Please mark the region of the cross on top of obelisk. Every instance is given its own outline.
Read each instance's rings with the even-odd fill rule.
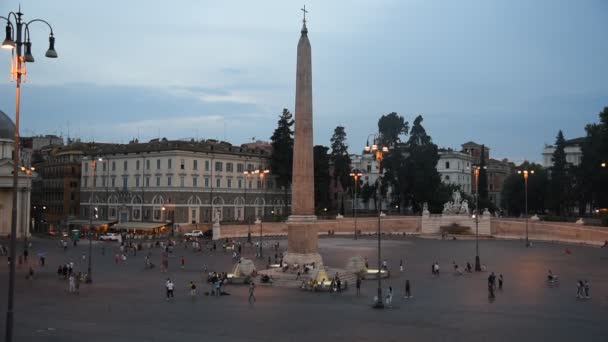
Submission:
[[[301,10],[303,13],[303,22],[305,25],[306,21],[306,13],[308,13],[308,12],[305,7],[305,4]]]

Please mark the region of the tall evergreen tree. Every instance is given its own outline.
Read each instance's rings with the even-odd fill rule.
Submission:
[[[382,165],[384,174],[381,181],[383,181],[381,190],[384,195],[390,186],[391,190],[391,205],[399,205],[400,209],[404,207],[404,203],[407,203],[409,198],[408,193],[408,189],[405,183],[405,175],[400,170],[404,169],[405,157],[405,145],[400,138],[407,136],[409,129],[409,123],[401,116],[395,112],[390,113],[382,116],[378,121],[379,145],[389,148],[389,152],[384,154]]]
[[[329,199],[330,176],[329,173],[329,157],[328,153],[329,148],[321,145],[317,145],[313,147],[314,161],[314,180],[315,202],[315,206],[317,210],[328,207]]]
[[[576,189],[580,200],[579,207],[586,208],[588,203],[591,209],[608,207],[608,168],[601,168],[601,163],[608,163],[608,107],[605,107],[599,114],[599,123],[590,124],[586,126],[586,135],[581,145],[583,157],[576,176]]]
[[[556,137],[555,150],[552,157],[553,166],[550,169],[551,174],[550,187],[550,207],[556,215],[561,216],[569,206],[569,173],[565,150],[566,142],[561,129]]]
[[[333,174],[334,180],[340,184],[345,191],[351,184],[350,176],[351,168],[351,160],[348,151],[348,146],[346,142],[346,133],[343,126],[337,126],[334,131],[334,133],[330,140],[331,144],[331,152],[329,156],[333,169]]]
[[[477,190],[479,198],[480,209],[484,208],[489,201],[488,186],[487,171],[487,167],[485,157],[485,145],[482,145],[481,150],[479,169],[478,182],[477,186],[478,186]]]
[[[292,114],[287,109],[283,109],[283,111],[279,118],[277,127],[271,137],[272,153],[270,163],[271,169],[271,173],[275,178],[278,186],[282,187],[284,190],[284,197],[285,208],[284,212],[287,214],[288,192],[292,179],[292,173],[293,151],[294,142],[292,126],[293,126],[294,122]]]
[[[399,173],[406,181],[400,181],[401,189],[401,193],[410,193],[410,205],[413,211],[417,212],[421,211],[424,203],[433,201],[437,190],[441,182],[440,176],[436,169],[439,158],[437,146],[432,143],[432,139],[426,132],[422,124],[423,119],[421,115],[416,117],[410,132],[409,139],[407,143],[406,150],[409,155]]]

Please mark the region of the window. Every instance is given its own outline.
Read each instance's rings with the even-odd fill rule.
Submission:
[[[139,170],[140,168],[140,162],[138,159],[136,162],[136,170]]]
[[[156,186],[159,187],[160,187],[160,177],[156,177]]]
[[[84,164],[85,171],[88,173],[88,164],[86,161]]]
[[[233,163],[226,163],[226,172],[233,172]]]
[[[193,160],[193,170],[197,170],[198,166],[198,162],[197,160]]]
[[[205,171],[209,171],[210,164],[208,160],[205,160]]]
[[[221,172],[223,168],[223,166],[222,162],[216,162],[215,165],[215,171],[219,171]]]
[[[197,187],[198,186],[197,183],[198,178],[196,177],[194,177],[193,180],[193,187]]]
[[[230,188],[231,188],[231,179],[227,179],[227,187]]]
[[[239,189],[242,188],[242,180],[240,179],[238,179],[238,187]],[[242,165],[241,163],[240,165]]]
[[[111,181],[111,185],[112,187],[116,187],[115,182],[115,178],[112,178]]]
[[[105,171],[106,171],[106,163],[102,163],[102,170]]]
[[[237,172],[239,173],[243,173],[244,171],[244,165],[242,163],[238,163],[237,166]]]
[[[150,160],[146,160],[146,169],[149,170],[150,168]]]
[[[371,171],[371,165],[367,165],[367,172],[370,173]]]
[[[247,167],[248,172],[249,171],[253,171],[253,164],[248,164]]]
[[[127,171],[128,167],[128,163],[129,162],[125,161],[123,163],[123,170],[126,171]]]
[[[112,171],[115,171],[116,169],[116,162],[114,161],[112,161]]]
[[[133,216],[134,220],[139,220],[140,218],[140,213],[141,215],[140,209],[133,209]]]
[[[445,169],[449,169],[450,168],[450,164],[447,160],[445,163]]]
[[[160,169],[161,167],[161,160],[159,159],[157,159],[157,167],[155,168]]]
[[[102,187],[105,187],[106,185],[106,178],[104,177],[102,177]]]
[[[161,210],[159,209],[154,209],[154,220],[158,220],[157,221],[161,219]]]
[[[252,187],[252,181],[249,181],[248,188],[251,189]]]
[[[185,178],[184,177],[180,177],[180,187],[184,187]]]
[[[257,183],[257,187],[259,190],[262,186],[262,184],[260,180],[258,180]]]
[[[97,176],[93,177],[93,187],[97,187],[97,177],[95,177]]]
[[[170,176],[168,176],[167,179],[167,186],[171,186],[172,177]]]
[[[185,169],[185,161],[186,160],[182,159],[180,161],[180,169],[183,170]]]
[[[209,178],[205,178],[205,182],[203,183],[205,183],[205,187],[209,187]]]
[[[123,176],[123,189],[126,190],[128,185],[128,176]]]
[[[216,179],[216,187],[219,188],[221,183],[221,181],[218,177],[218,179]]]
[[[167,161],[168,169],[171,169],[172,167],[172,159],[168,159]]]
[[[146,187],[150,187],[150,177],[146,177],[145,185]]]
[[[85,188],[88,187],[88,177],[84,177],[84,186]]]
[[[141,178],[137,177],[135,179],[136,181],[136,185],[134,186],[139,187],[140,185],[140,179]]]

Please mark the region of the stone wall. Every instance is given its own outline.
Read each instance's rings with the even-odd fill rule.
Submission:
[[[556,241],[602,245],[608,238],[608,230],[603,229],[598,227],[594,228],[571,223],[543,222],[530,220],[528,226],[528,235],[531,240]],[[492,235],[499,238],[516,238],[525,239],[526,224],[524,220],[493,219],[491,225],[492,231]]]
[[[469,215],[423,215],[421,219],[421,232],[425,234],[441,234],[441,227],[445,226],[449,226],[455,223],[464,227],[469,227],[471,233],[475,233],[475,220]],[[491,235],[491,219],[489,214],[486,215],[481,215],[478,225],[478,230],[480,235]]]
[[[403,232],[412,233],[416,233],[420,232],[420,217],[404,216],[388,216],[381,219],[381,224],[382,232],[387,233],[399,233]],[[350,235],[354,234],[354,218],[343,218],[334,220],[317,220],[316,223],[320,234],[327,234],[328,231],[334,231],[336,235]],[[221,225],[221,231],[222,237],[247,237],[248,227],[245,223],[236,225]],[[287,224],[284,222],[264,222],[262,227],[264,235],[287,235]],[[377,217],[357,218],[357,228],[362,234],[375,233],[377,230]],[[260,224],[251,224],[251,230],[252,236],[259,236],[260,232]]]

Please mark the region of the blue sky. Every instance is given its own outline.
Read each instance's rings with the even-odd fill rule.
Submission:
[[[542,145],[553,142],[560,128],[568,139],[583,135],[585,123],[597,121],[597,114],[608,102],[608,46],[606,42],[608,2],[599,0],[569,1],[554,0],[454,1],[427,0],[323,1],[307,1],[309,36],[313,51],[313,80],[315,144],[327,144],[335,126],[345,125],[352,153],[360,150],[382,114],[396,111],[412,122],[416,114],[423,114],[425,127],[439,146],[456,148],[470,139],[488,145],[494,158],[541,160]],[[62,133],[87,140],[125,142],[136,136],[146,140],[160,136],[171,138],[199,137],[225,139],[238,145],[253,138],[269,140],[282,108],[294,109],[296,47],[300,30],[302,1],[143,1],[21,0],[22,10],[28,19],[44,18],[54,26],[58,60],[45,59],[48,31],[44,25],[31,25],[35,63],[28,65],[28,80],[22,91],[22,134]],[[0,77],[0,109],[10,115],[14,114],[14,84],[9,83],[9,54],[0,50],[0,63],[4,63],[5,77]],[[9,0],[0,3],[0,15],[16,10],[19,1]]]

